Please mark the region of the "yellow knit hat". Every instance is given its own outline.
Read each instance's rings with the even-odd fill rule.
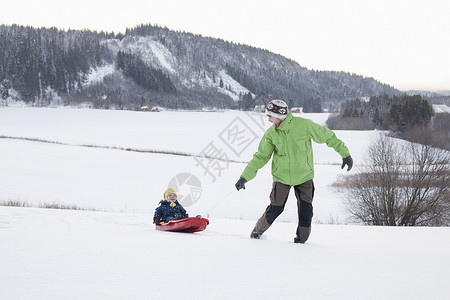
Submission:
[[[168,200],[167,198],[167,194],[168,195],[172,193],[176,194],[176,191],[174,189],[170,188],[168,188],[164,193],[164,199],[167,200]]]

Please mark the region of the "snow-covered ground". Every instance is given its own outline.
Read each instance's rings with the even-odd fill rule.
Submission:
[[[41,142],[19,139],[0,139],[0,161],[2,168],[0,174],[1,200],[24,201],[34,205],[41,203],[57,203],[117,212],[151,213],[171,180],[182,174],[193,174],[199,181],[201,192],[195,205],[189,207],[193,212],[218,217],[241,219],[256,219],[266,207],[271,185],[270,163],[247,185],[247,189],[239,192],[235,191],[234,184],[257,148],[260,138],[269,124],[263,114],[230,111],[222,112],[162,112],[158,113],[80,109],[14,108],[5,108],[0,111],[0,136],[37,139],[49,142]],[[347,172],[340,169],[341,157],[326,145],[314,145],[316,160],[316,191],[315,222],[325,222],[332,217],[344,222],[345,209],[331,184]],[[371,138],[375,136],[377,132],[361,132],[341,131],[336,133],[348,145],[357,165],[363,160],[362,156]],[[287,211],[280,217],[281,221],[296,222],[296,201],[289,201]],[[194,155],[207,155],[218,159],[207,159],[199,157],[128,151],[119,149],[132,149],[142,151],[170,152]],[[320,123],[325,123],[328,114],[305,114]],[[219,158],[234,160],[228,163]]]
[[[450,113],[450,107],[444,104],[439,104],[441,105],[433,105],[433,109],[435,113]]]
[[[0,201],[19,201],[34,205],[56,203],[96,209],[101,211],[74,211],[31,208],[0,207],[0,299],[156,299],[172,297],[183,299],[422,299],[448,299],[449,291],[447,281],[450,275],[450,251],[449,228],[397,228],[348,225],[345,199],[330,185],[348,172],[340,169],[341,158],[332,150],[324,145],[314,145],[316,168],[313,230],[307,245],[292,244],[296,226],[296,201],[292,193],[283,213],[261,240],[250,240],[248,236],[255,222],[267,205],[271,186],[270,163],[241,191],[234,190],[234,184],[255,150],[264,131],[269,125],[262,114],[229,111],[221,112],[163,112],[155,113],[56,108],[6,108],[0,110]],[[181,234],[156,231],[151,223],[154,210],[166,186],[178,185],[180,197],[191,215],[209,216],[210,225],[203,233]],[[379,133],[373,132],[336,131],[337,136],[347,144],[355,162],[354,172],[363,163],[368,144]],[[320,123],[326,122],[327,114],[301,114]],[[177,153],[182,155],[164,154],[159,152]]]

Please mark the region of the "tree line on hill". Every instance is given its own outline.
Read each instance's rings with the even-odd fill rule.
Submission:
[[[132,53],[128,53],[119,51],[117,55],[117,67],[122,70],[124,75],[129,77],[135,82],[141,86],[146,89],[157,91],[161,91],[167,93],[175,93],[176,89],[174,85],[169,76],[162,72],[161,69],[157,69],[147,65],[140,57]]]
[[[393,135],[415,142],[431,145],[445,149],[450,149],[450,114],[445,113],[441,114],[434,114],[431,102],[418,95],[404,95],[390,97],[386,95],[370,97],[369,101],[362,101],[359,99],[350,100],[343,103],[340,112],[330,116],[327,122],[327,126],[332,129],[361,130],[369,130],[378,129],[391,131]]]
[[[0,25],[0,81],[1,97],[5,99],[10,96],[10,91],[16,91],[20,100],[27,102],[45,102],[49,95],[49,89],[61,95],[69,94],[75,90],[81,88],[82,84],[86,79],[90,69],[98,67],[106,61],[112,61],[111,52],[101,44],[101,40],[107,38],[108,34],[82,30],[73,30],[66,32],[54,28],[42,29],[14,25],[10,26]]]

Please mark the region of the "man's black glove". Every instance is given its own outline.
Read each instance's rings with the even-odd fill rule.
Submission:
[[[247,180],[241,177],[240,178],[235,185],[236,189],[239,191],[241,189],[245,189],[245,184],[247,181]]]
[[[353,160],[351,156],[350,155],[345,158],[343,158],[343,162],[341,168],[342,170],[346,164],[348,166],[347,171],[350,171],[352,168],[353,164]]]
[[[159,218],[154,218],[153,220],[155,225],[159,225],[161,221],[161,219]]]

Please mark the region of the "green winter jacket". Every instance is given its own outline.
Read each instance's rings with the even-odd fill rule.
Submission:
[[[272,166],[272,171],[273,181],[293,186],[303,183],[314,178],[313,154],[311,140],[313,140],[317,143],[325,143],[330,147],[340,154],[342,158],[349,156],[349,150],[341,140],[339,140],[331,130],[310,120],[299,117],[293,117],[289,111],[286,118],[276,129],[272,126],[267,130],[261,140],[257,151],[240,176],[249,181],[255,177],[258,170],[264,166],[270,159],[273,153]]]

